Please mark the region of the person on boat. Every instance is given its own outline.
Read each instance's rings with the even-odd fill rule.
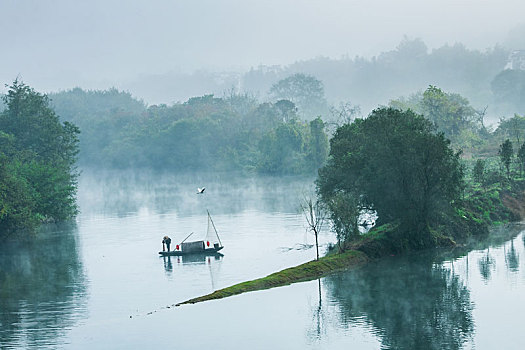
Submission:
[[[162,241],[163,247],[163,251],[165,251],[165,245],[167,248],[168,253],[170,251],[171,239],[170,237],[166,236],[164,236]]]

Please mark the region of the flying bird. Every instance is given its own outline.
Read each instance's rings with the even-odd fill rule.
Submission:
[[[200,188],[197,189],[197,194],[203,194],[205,190],[204,186],[202,189]]]

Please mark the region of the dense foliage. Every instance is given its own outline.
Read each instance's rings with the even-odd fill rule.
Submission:
[[[60,123],[59,118],[49,106],[49,99],[21,82],[15,80],[3,98],[5,108],[0,115],[0,236],[8,235],[16,231],[33,232],[41,221],[62,221],[73,217],[77,211],[75,201],[77,173],[75,169],[75,163],[78,150],[78,128],[73,124],[68,122]]]
[[[490,137],[484,123],[484,111],[475,109],[466,98],[456,93],[452,93],[446,92],[439,88],[434,86],[429,86],[424,92],[414,94],[406,98],[401,98],[390,101],[390,106],[394,108],[405,110],[409,109],[424,116],[436,125],[439,131],[443,132],[446,137],[457,147],[471,152],[479,148],[483,141]]]
[[[431,228],[440,224],[444,214],[452,212],[454,202],[460,197],[463,181],[463,170],[460,164],[460,153],[453,151],[443,133],[436,133],[433,124],[422,116],[409,111],[402,111],[391,108],[382,108],[374,111],[365,119],[358,119],[339,128],[330,142],[330,158],[326,166],[320,170],[317,182],[321,198],[327,205],[334,223],[345,222],[350,227],[335,227],[340,239],[347,240],[354,238],[357,234],[357,216],[363,209],[376,210],[380,223],[398,222],[404,229],[410,244],[414,246],[425,246],[431,244]]]
[[[288,100],[279,100],[274,103],[260,103],[249,95],[232,94],[221,99],[211,95],[191,98],[187,102],[170,105],[155,105],[147,107],[141,102],[134,99],[127,93],[116,91],[86,91],[75,89],[51,95],[55,108],[62,118],[78,124],[82,131],[80,162],[86,166],[126,168],[141,167],[174,171],[250,171],[273,174],[295,174],[313,172],[323,164],[328,154],[328,142],[324,122],[318,117],[309,122],[301,121],[299,113],[294,103]]]

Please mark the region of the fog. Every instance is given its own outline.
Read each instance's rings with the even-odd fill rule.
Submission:
[[[113,86],[128,90],[149,103],[169,103],[236,84],[230,76],[221,86],[220,75],[207,85],[190,87],[187,91],[175,83],[173,87],[170,95],[154,88],[140,89],[144,81],[153,77],[166,77],[181,80],[203,71],[241,73],[260,65],[284,65],[317,57],[339,58],[356,56],[371,57],[394,48],[405,37],[422,39],[430,49],[461,42],[471,49],[484,49],[519,37],[519,28],[525,4],[517,0],[460,1],[456,0],[402,0],[394,2],[386,0],[358,1],[334,0],[329,1],[313,0],[306,1],[290,0],[245,1],[233,0],[170,1],[166,0],[138,1],[93,0],[88,2],[65,0],[0,0],[0,31],[2,35],[2,63],[0,67],[0,80],[4,85],[18,76],[37,90],[47,92],[76,87],[105,89]]]

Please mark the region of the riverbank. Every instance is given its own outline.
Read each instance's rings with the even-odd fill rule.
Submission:
[[[205,301],[220,299],[248,292],[273,288],[320,278],[341,270],[360,266],[371,260],[408,251],[406,244],[400,237],[404,236],[399,224],[395,223],[389,223],[373,229],[358,240],[347,244],[343,253],[335,253],[294,267],[288,268],[259,279],[243,282],[214,292],[209,294],[184,301],[175,305],[193,304]],[[508,182],[503,185],[499,184],[493,184],[484,188],[479,187],[473,188],[465,195],[459,208],[453,213],[445,217],[447,222],[431,230],[435,247],[452,247],[460,245],[465,246],[467,241],[472,242],[487,237],[490,228],[500,226],[506,223],[522,220],[525,216],[525,180]]]

